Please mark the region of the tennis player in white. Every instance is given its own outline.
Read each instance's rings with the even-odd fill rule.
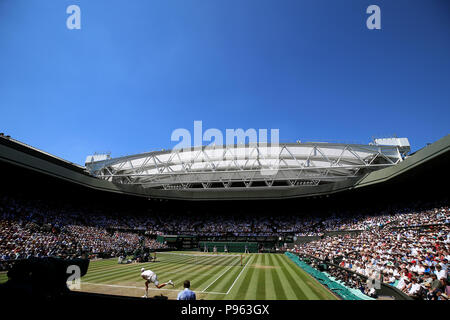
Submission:
[[[145,286],[145,295],[142,297],[147,298],[148,296],[148,287],[149,283],[153,282],[155,286],[159,289],[169,284],[173,287],[174,285],[172,281],[173,280],[170,280],[166,283],[159,284],[159,282],[157,278],[157,276],[153,271],[149,270],[145,270],[145,268],[141,268],[141,276],[145,281],[146,279]]]

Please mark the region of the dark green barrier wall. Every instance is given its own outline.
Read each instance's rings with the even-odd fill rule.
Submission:
[[[255,242],[199,242],[199,247],[201,251],[203,251],[206,244],[207,247],[209,252],[213,252],[214,245],[217,249],[217,252],[224,252],[225,245],[227,246],[228,252],[245,252],[245,246],[247,246],[248,251],[251,253],[257,253],[258,251],[258,244]]]

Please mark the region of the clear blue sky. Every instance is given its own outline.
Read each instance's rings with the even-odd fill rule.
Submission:
[[[116,156],[173,147],[175,143],[170,141],[171,132],[177,128],[193,129],[193,120],[202,120],[204,128],[244,128],[279,128],[281,141],[312,140],[368,143],[372,136],[396,135],[409,137],[414,150],[449,134],[450,112],[450,0],[372,0],[368,1],[350,0],[104,0],[0,0],[0,130],[19,140],[74,162],[83,164],[86,156],[97,151],[110,151]],[[381,6],[382,29],[370,31],[366,27],[366,8],[372,4]],[[81,7],[81,30],[67,30],[66,7],[75,3]]]

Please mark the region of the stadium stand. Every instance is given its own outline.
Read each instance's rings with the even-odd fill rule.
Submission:
[[[195,249],[202,250],[203,243],[226,243],[230,252],[234,251],[231,243],[257,243],[260,249],[269,247],[276,252],[290,252],[296,264],[347,299],[365,299],[372,294],[364,279],[376,272],[380,274],[383,283],[397,288],[414,299],[443,300],[449,298],[448,264],[450,248],[450,215],[447,184],[449,151],[407,170],[393,179],[354,190],[348,190],[327,196],[292,199],[255,201],[207,201],[197,202],[151,199],[104,191],[63,179],[23,165],[19,166],[9,161],[0,161],[3,178],[0,187],[0,261],[4,262],[35,257],[60,257],[65,259],[115,257],[133,254],[142,246],[153,251],[167,249],[171,245],[157,240],[160,235],[189,235],[198,241]],[[71,164],[51,157],[51,164],[71,171]],[[85,175],[78,166],[75,173]],[[39,153],[33,150],[33,157],[40,157]],[[45,154],[40,161],[50,157]],[[320,265],[328,266],[322,271]]]
[[[0,259],[4,261],[38,257],[80,258],[85,253],[91,258],[102,257],[113,257],[132,254],[144,238],[144,246],[151,249],[162,249],[168,246],[141,232],[151,230],[151,234],[180,232],[205,233],[209,234],[232,233],[239,229],[241,234],[279,235],[286,232],[301,234],[309,233],[320,236],[319,240],[294,245],[292,251],[316,257],[324,262],[329,261],[369,278],[375,272],[379,272],[384,282],[396,287],[415,299],[436,299],[438,295],[448,296],[448,267],[450,240],[450,211],[448,206],[428,204],[431,208],[419,210],[406,208],[390,213],[382,212],[377,215],[334,216],[321,219],[299,216],[268,218],[249,216],[238,219],[234,217],[215,217],[210,220],[194,215],[189,217],[172,215],[169,221],[162,221],[156,216],[133,216],[130,212],[110,213],[93,208],[76,208],[72,206],[57,206],[52,202],[31,201],[3,196],[0,200]],[[332,268],[324,275],[301,260],[297,260],[297,264],[341,296],[347,299],[361,299],[351,291],[356,289],[368,295],[370,290],[362,281],[343,276],[338,269]],[[336,231],[360,231],[362,232],[323,237],[324,233]],[[208,246],[215,245],[224,247],[222,242],[210,242]],[[200,226],[195,222],[200,220],[204,221]],[[236,252],[230,244],[230,251]],[[242,243],[234,244],[243,247]]]
[[[300,259],[297,255],[287,252],[286,254],[293,262],[328,288],[343,299],[348,300],[371,300],[371,298],[365,295],[361,292],[357,290],[349,288],[343,283],[338,280],[325,272],[319,271]]]

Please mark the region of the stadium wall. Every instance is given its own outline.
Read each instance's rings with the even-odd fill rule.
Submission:
[[[245,252],[246,245],[249,252],[250,253],[257,253],[258,251],[258,243],[254,242],[199,242],[199,248],[201,251],[205,249],[203,248],[206,246],[208,250],[208,252],[213,252],[214,247],[218,248],[217,249],[217,252],[225,252],[225,246],[227,246],[228,252],[237,252],[241,253]]]
[[[383,182],[393,178],[419,166],[424,163],[430,160],[438,157],[450,152],[450,135],[447,135],[439,140],[419,150],[415,153],[407,157],[406,159],[395,166],[385,168],[381,170],[372,172],[359,181],[355,186],[355,188],[359,188]]]

